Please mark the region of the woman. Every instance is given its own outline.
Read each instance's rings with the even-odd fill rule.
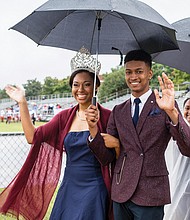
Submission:
[[[173,145],[173,165],[170,173],[171,173],[170,177],[171,193],[171,204],[165,207],[165,220],[189,220],[190,218],[190,158],[183,156],[179,151],[177,145],[174,140]],[[183,106],[183,114],[185,119],[189,125],[190,127],[190,98],[188,98],[184,101]],[[169,154],[168,157],[169,159]]]
[[[190,124],[190,98],[187,98],[184,102],[183,108],[184,110],[184,118],[186,119],[189,124]]]
[[[85,117],[85,110],[91,105],[91,101],[93,94],[93,85],[96,61],[85,48],[82,48],[71,61],[71,70],[70,85],[72,89],[72,93],[78,104],[72,108],[64,110],[56,115],[50,122],[36,129],[32,124],[23,90],[18,87],[6,86],[6,93],[19,104],[23,129],[28,143],[32,143],[32,148],[22,169],[11,183],[0,196],[0,213],[11,213],[17,216],[22,215],[25,219],[34,220],[39,220],[43,219],[55,190],[60,176],[62,156],[64,150],[67,156],[66,166],[63,180],[59,189],[53,209],[50,218],[52,220],[63,220],[67,219],[78,220],[104,220],[108,219],[109,194],[111,182],[108,167],[101,165],[88,147],[87,142],[89,134],[88,124]],[[110,111],[102,107],[98,104],[100,115],[100,119],[98,122],[98,127],[101,132],[105,132],[106,126]],[[110,148],[110,162],[114,159],[115,154]],[[97,76],[96,85],[96,91],[100,84]],[[100,64],[98,61],[97,66],[97,71],[100,71]],[[97,118],[92,118],[92,120],[97,120]]]

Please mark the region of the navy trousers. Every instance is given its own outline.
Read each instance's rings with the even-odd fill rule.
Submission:
[[[122,203],[113,202],[114,220],[163,220],[164,214],[164,206],[141,206],[137,205],[131,201],[129,199],[129,201]]]

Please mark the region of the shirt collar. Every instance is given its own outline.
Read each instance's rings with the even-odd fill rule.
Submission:
[[[148,91],[141,96],[139,97],[141,101],[142,104],[144,105],[150,95],[151,95],[152,91],[150,88]],[[134,100],[136,97],[131,94],[131,103],[134,104]]]

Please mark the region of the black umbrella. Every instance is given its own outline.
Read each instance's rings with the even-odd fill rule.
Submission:
[[[118,48],[125,55],[129,50],[141,48],[150,53],[153,53],[178,48],[176,40],[174,28],[159,14],[152,8],[144,3],[136,0],[103,0],[99,1],[89,0],[50,0],[37,9],[35,11],[13,27],[14,30],[18,31],[27,36],[40,45],[52,46],[77,51],[83,46],[87,48],[91,54],[96,54],[97,50],[97,44],[99,47],[98,54],[117,54],[117,51],[111,49],[113,47]],[[97,38],[100,34],[100,40]]]
[[[89,50],[91,54],[96,54],[98,60],[98,54],[117,54],[119,49],[120,53],[124,54],[133,49],[137,49],[141,48],[150,53],[153,53],[167,50],[178,49],[174,28],[158,13],[154,9],[142,2],[135,0],[101,0],[97,1],[91,0],[50,0],[35,10],[35,11],[13,27],[11,28],[29,37],[39,45],[43,45],[57,47],[77,51],[83,46]]]
[[[175,68],[188,73],[190,74],[190,17],[178,21],[172,24],[175,29],[176,29],[177,33],[177,39],[179,47],[179,50],[175,50],[162,52],[153,56],[153,60],[158,63],[159,63]]]

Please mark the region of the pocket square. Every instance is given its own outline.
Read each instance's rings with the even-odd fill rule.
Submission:
[[[149,115],[154,116],[154,115],[158,115],[162,112],[161,111],[159,108],[156,108],[152,109],[152,110]]]

